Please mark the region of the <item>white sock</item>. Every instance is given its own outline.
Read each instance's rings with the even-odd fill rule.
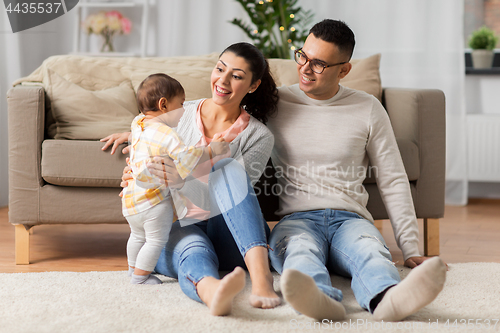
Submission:
[[[131,277],[132,277],[132,276],[134,272],[134,268],[133,268],[129,266],[128,272],[128,276]]]
[[[326,319],[338,321],[345,318],[345,310],[342,304],[323,293],[317,286],[313,278],[295,269],[286,269],[283,273],[281,279],[281,290],[286,301],[297,311],[309,317],[320,320]]]
[[[401,282],[387,291],[383,298],[375,309],[373,315],[375,320],[394,321],[399,321],[416,312],[433,301],[442,290],[445,282],[447,267],[439,257],[435,257],[425,261],[411,271],[407,277]]]
[[[144,284],[151,285],[158,284],[162,284],[161,280],[159,279],[155,276],[150,274],[148,275],[137,275],[133,274],[130,282],[133,284]]]

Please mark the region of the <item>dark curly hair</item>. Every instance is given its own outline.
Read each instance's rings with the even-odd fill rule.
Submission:
[[[233,52],[236,56],[244,58],[249,65],[252,72],[252,84],[260,79],[261,83],[257,89],[252,93],[247,93],[240,103],[248,113],[260,121],[265,124],[270,116],[276,112],[279,99],[277,87],[275,82],[271,74],[268,62],[259,49],[252,44],[244,42],[240,42],[231,45],[222,52],[220,56],[227,52]]]

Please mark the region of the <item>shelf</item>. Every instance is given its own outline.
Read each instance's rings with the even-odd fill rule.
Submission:
[[[466,74],[471,75],[500,75],[500,67],[495,67],[484,69],[476,69],[472,67],[466,67]]]
[[[115,2],[103,3],[88,3],[84,2],[82,3],[78,3],[78,5],[76,6],[83,7],[91,8],[106,7],[133,7],[138,6],[141,4],[130,2],[119,2],[113,3]]]
[[[82,0],[76,5],[77,20],[75,21],[75,25],[73,45],[73,50],[72,54],[86,55],[91,56],[122,57],[146,57],[147,39],[147,34],[149,19],[149,0],[130,0],[112,1],[100,0],[88,1]],[[133,8],[138,7],[139,11],[142,7],[142,13],[139,25],[140,35],[140,52],[113,52],[109,53],[91,52],[85,52],[89,50],[88,41],[88,35],[85,41],[86,45],[80,45],[81,38],[84,34],[82,31],[82,23],[84,19],[83,15],[88,15],[89,10],[97,8],[105,9],[122,8]],[[133,26],[137,27],[137,23],[133,23]]]

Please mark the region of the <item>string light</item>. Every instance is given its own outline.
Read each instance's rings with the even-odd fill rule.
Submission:
[[[254,34],[257,34],[258,32],[257,28],[256,30],[253,31]]]
[[[284,31],[285,29],[282,25],[279,29],[280,31]]]
[[[259,4],[262,5],[265,3],[263,1],[259,1]]]
[[[287,42],[290,43],[293,41],[290,39],[288,39]]]
[[[291,46],[290,50],[291,49],[293,52],[295,50],[295,46]]]
[[[293,18],[295,17],[294,14],[290,14],[290,18],[294,19]]]
[[[291,27],[290,31],[291,30],[293,33],[296,29],[293,27]]]

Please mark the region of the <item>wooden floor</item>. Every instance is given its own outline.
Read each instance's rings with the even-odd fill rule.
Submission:
[[[128,225],[68,225],[41,226],[33,228],[35,232],[31,236],[31,265],[14,265],[14,228],[8,221],[8,207],[0,208],[0,273],[59,271],[102,271],[125,270],[127,266],[125,248],[129,233]],[[464,207],[447,206],[440,226],[441,256],[447,263],[470,262],[500,262],[500,200],[475,200],[470,201],[469,205]],[[403,264],[402,255],[396,245],[389,221],[383,221],[381,231],[393,255],[393,260],[399,264]],[[422,221],[419,222],[422,236]]]

